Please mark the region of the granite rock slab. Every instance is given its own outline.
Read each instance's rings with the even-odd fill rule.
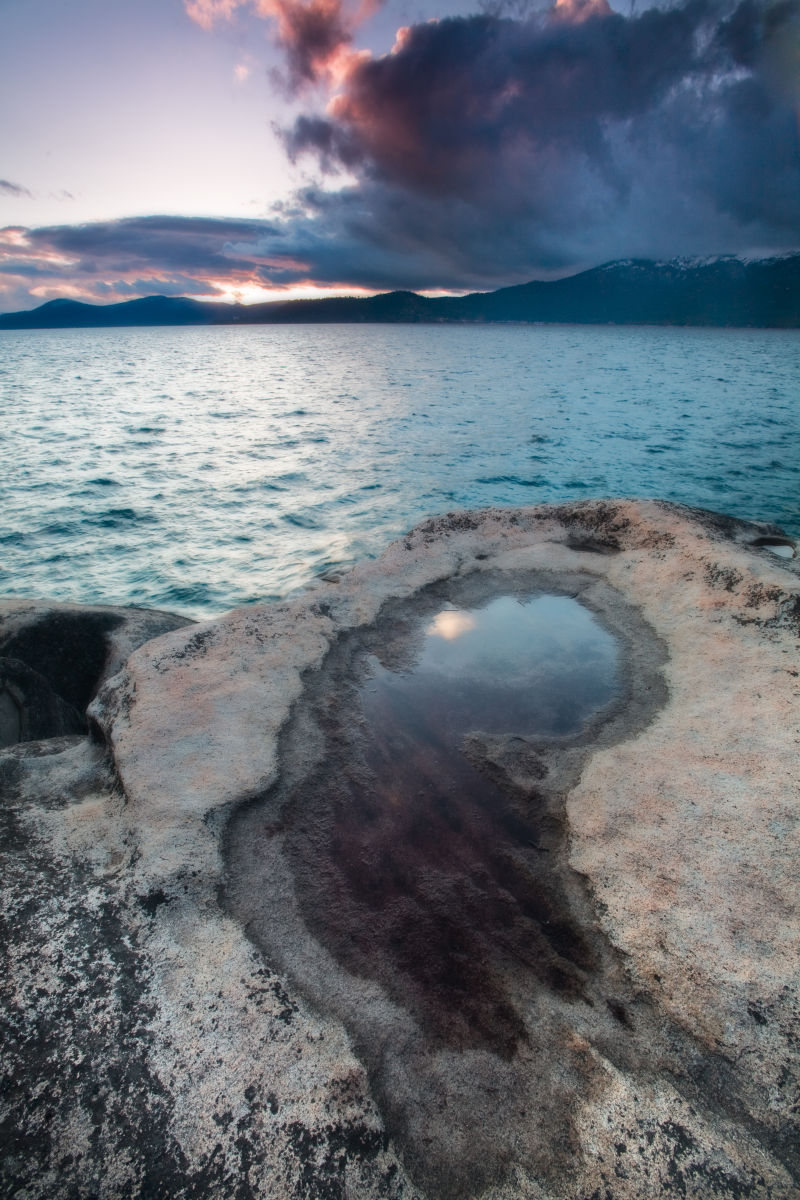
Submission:
[[[0,1189],[12,1197],[201,1197],[603,1200],[655,1196],[799,1197],[800,963],[800,566],[781,530],[657,501],[593,501],[566,505],[453,513],[422,523],[379,557],[286,603],[250,606],[195,625],[174,617],[6,601],[0,608],[0,656],[21,663],[87,724],[8,745],[0,754],[2,993]],[[462,751],[502,797],[498,819],[414,871],[370,899],[338,852],[352,745],[360,753],[359,673],[370,656],[402,668],[430,611],[506,593],[575,596],[620,643],[620,697],[573,739],[470,734]],[[372,877],[386,882],[402,857],[400,842]],[[431,989],[449,967],[458,959],[457,982]],[[377,814],[384,842],[401,828]]]

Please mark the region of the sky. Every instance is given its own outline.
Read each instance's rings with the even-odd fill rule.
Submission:
[[[457,0],[0,0],[0,312],[28,308],[61,296],[106,303],[151,294],[248,301],[395,289],[461,292],[561,276],[615,259],[777,254],[800,249],[800,0],[613,0]]]

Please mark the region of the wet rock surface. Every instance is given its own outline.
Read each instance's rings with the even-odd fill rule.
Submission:
[[[0,755],[3,944],[0,1151],[3,1194],[18,1196],[447,1197],[789,1197],[798,1193],[798,802],[800,570],[772,549],[791,541],[778,530],[655,502],[594,502],[569,506],[452,514],[421,525],[381,558],[288,604],[247,608],[195,627],[139,624],[139,650],[91,610],[80,628],[101,632],[105,652],[62,662],[56,621],[25,640],[49,606],[31,605],[0,627],[0,648],[81,715],[89,698],[92,736],[62,733],[10,746]],[[500,595],[527,604],[551,595],[582,606],[616,647],[614,687],[591,701],[572,725],[505,731],[479,719],[473,694],[443,713],[440,699],[404,692],[439,613],[484,613]],[[568,670],[564,662],[538,685],[553,697]],[[489,717],[504,701],[490,689]]]

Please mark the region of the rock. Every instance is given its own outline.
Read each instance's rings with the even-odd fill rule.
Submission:
[[[25,600],[0,600],[0,659],[16,662],[13,678],[9,668],[5,668],[6,690],[0,689],[0,711],[5,740],[0,739],[0,745],[10,745],[12,740],[25,741],[77,731],[86,727],[84,712],[103,681],[117,671],[132,651],[157,635],[192,623],[173,614],[134,608],[93,607]]]
[[[4,1047],[0,1121],[4,1190],[15,1195],[427,1198],[772,1197],[798,1196],[798,795],[800,567],[768,549],[789,540],[779,530],[658,502],[610,502],[459,513],[424,522],[380,558],[287,604],[252,607],[145,642],[111,678],[108,663],[58,673],[18,654],[67,701],[65,681],[83,679],[80,708],[102,673],[106,679],[88,709],[95,738],[63,736],[11,747],[0,759],[3,832]],[[361,686],[371,661],[402,668],[415,656],[425,614],[501,593],[574,595],[620,642],[621,693],[580,733],[560,739],[472,732],[463,749],[497,795],[492,808],[449,831],[434,822],[411,851],[402,808],[390,813],[390,780],[372,810],[359,755],[373,754]]]
[[[0,657],[0,747],[66,734],[77,733],[85,730],[85,720],[77,709],[65,702],[51,687],[44,677],[17,659]]]

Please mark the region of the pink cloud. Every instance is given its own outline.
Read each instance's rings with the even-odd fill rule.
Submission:
[[[185,9],[190,18],[208,31],[218,22],[232,19],[238,10],[247,9],[262,18],[273,22],[277,40],[287,55],[292,85],[296,87],[319,80],[335,81],[342,73],[342,59],[348,57],[355,30],[378,6],[379,0],[365,0],[349,5],[343,0],[185,0]]]

